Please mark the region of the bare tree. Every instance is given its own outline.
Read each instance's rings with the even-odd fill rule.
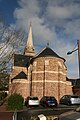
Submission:
[[[19,52],[17,53],[21,52],[19,53],[23,52],[23,47],[25,43],[24,34],[22,30],[20,29],[16,29],[16,27],[14,25],[6,26],[4,22],[4,21],[0,15],[0,90],[7,90],[8,88],[8,83],[10,71],[12,66],[12,61],[11,63],[12,58],[12,54],[17,51]]]
[[[1,20],[0,23],[0,73],[3,73],[4,71],[9,72],[10,70],[10,65],[9,65],[12,58],[12,56],[13,52],[18,51],[18,48],[20,52],[22,49],[20,49],[21,47],[19,46],[22,46],[24,41],[24,35],[22,30],[18,29],[15,29],[17,28],[13,25],[9,26],[4,25],[4,24]]]

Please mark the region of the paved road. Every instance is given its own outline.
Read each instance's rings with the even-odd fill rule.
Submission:
[[[18,112],[17,117],[18,120],[21,120],[21,117],[26,118],[26,120],[30,120],[30,117],[33,116],[37,116],[41,114],[44,114],[46,116],[51,116],[49,115],[57,116],[61,115],[63,113],[74,110],[76,107],[77,106],[60,106],[56,108],[45,108],[41,107],[37,108],[28,108],[27,111]]]
[[[45,108],[41,107],[35,108],[29,108],[27,109],[26,107],[24,111],[21,111],[17,112],[17,120],[23,120],[21,119],[30,120],[30,117],[33,116],[37,116],[41,114],[44,114],[46,116],[50,115],[54,115],[58,116],[62,114],[63,113],[67,112],[68,111],[74,110],[77,106],[60,106],[56,108]],[[12,120],[13,112],[0,112],[0,120]]]
[[[59,120],[80,120],[80,112],[72,111],[64,113],[63,114],[59,116]]]

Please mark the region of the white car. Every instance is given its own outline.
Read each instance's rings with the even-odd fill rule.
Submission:
[[[32,106],[39,106],[40,102],[39,104],[39,100],[38,97],[34,96],[28,96],[26,100],[25,99],[25,104],[27,107]]]
[[[60,100],[60,104],[71,105],[75,105],[73,104],[77,105],[80,105],[80,96],[74,95],[64,95]]]

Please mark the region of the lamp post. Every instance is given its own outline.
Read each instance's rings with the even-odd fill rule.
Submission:
[[[79,67],[79,79],[80,77],[80,40],[78,40],[78,55]]]
[[[80,77],[80,40],[78,40],[77,43],[78,44],[78,48],[70,52],[70,51],[66,54],[69,55],[78,50],[78,56],[79,68],[79,79]]]

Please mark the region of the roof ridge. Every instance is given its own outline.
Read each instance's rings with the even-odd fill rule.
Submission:
[[[41,50],[40,51],[40,52],[36,54],[33,58],[37,57],[38,55],[44,51],[47,47],[46,47]]]
[[[31,58],[34,59],[38,57],[42,57],[51,56],[63,59],[65,62],[65,59],[61,57],[48,46],[47,46],[44,48],[37,54],[33,57]]]
[[[21,73],[25,75],[26,77],[23,77],[23,78],[27,78],[27,76],[27,75],[23,70],[21,71],[15,76],[10,80],[18,79],[19,76],[21,79],[21,77],[20,77]]]

